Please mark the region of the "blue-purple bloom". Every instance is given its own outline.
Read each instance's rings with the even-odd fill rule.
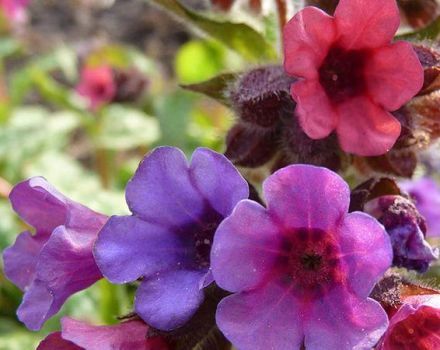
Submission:
[[[399,184],[412,198],[415,202],[416,207],[425,219],[426,220],[427,228],[426,237],[440,237],[440,186],[432,179],[428,177],[424,177],[415,181],[404,181]]]
[[[426,224],[424,219],[410,200],[401,196],[395,195],[388,195],[378,197],[366,203],[364,207],[364,210],[378,219],[384,226],[391,239],[394,254],[393,265],[415,270],[422,273],[428,269],[431,263],[439,258],[439,252],[437,248],[432,248],[425,239],[426,229]]]
[[[359,212],[348,213],[350,194],[348,186],[337,174],[326,169],[307,165],[291,165],[276,172],[263,183],[263,191],[267,204],[267,208],[251,200],[244,200],[238,203],[232,214],[221,223],[215,235],[211,256],[213,276],[218,285],[234,294],[223,299],[218,306],[216,318],[220,330],[239,350],[300,350],[304,345],[307,350],[367,350],[374,346],[386,329],[388,323],[386,314],[379,304],[368,297],[373,287],[391,265],[392,255],[390,240],[382,225],[369,215]]]
[[[15,186],[10,195],[10,200],[14,209],[26,223],[35,228],[35,235],[28,231],[21,233],[17,238],[15,244],[5,250],[3,255],[5,275],[16,285],[25,292],[23,300],[17,312],[18,317],[30,330],[37,330],[41,328],[45,321],[58,312],[67,298],[73,294],[90,286],[102,277],[93,257],[92,248],[98,232],[108,218],[95,212],[67,198],[60,193],[43,178],[39,177],[34,177]]]
[[[141,279],[135,301],[135,311],[150,325],[161,330],[170,330],[181,326],[192,317],[204,298],[203,288],[213,280],[210,271],[210,253],[214,232],[224,217],[230,215],[237,202],[248,197],[248,184],[230,162],[222,155],[207,149],[200,148],[195,151],[189,164],[184,154],[178,149],[171,147],[159,147],[144,158],[126,189],[126,199],[133,216],[112,216],[100,233],[95,246],[95,257],[99,267],[105,277],[113,283],[126,283]]]

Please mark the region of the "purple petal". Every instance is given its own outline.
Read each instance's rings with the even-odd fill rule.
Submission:
[[[233,213],[221,223],[215,235],[213,247],[211,253],[211,265],[216,282],[221,287],[229,291],[239,291],[252,289],[264,280],[270,273],[279,253],[280,236],[276,224],[268,214],[267,210],[257,203],[249,200],[243,200],[236,207]]]
[[[29,329],[38,330],[46,320],[59,311],[65,300],[73,294],[90,286],[102,277],[92,255],[92,248],[94,237],[99,228],[95,228],[94,232],[79,232],[67,229],[63,226],[59,226],[52,234],[48,241],[41,250],[36,268],[35,280],[26,292],[22,303],[18,311],[19,318]]]
[[[148,327],[146,324],[140,321],[130,321],[110,326],[94,326],[66,317],[61,320],[62,326],[62,334],[63,338],[72,342],[88,350],[163,350],[167,349],[166,344],[160,339],[147,339]]]
[[[303,340],[303,332],[301,319],[303,316],[300,306],[297,301],[288,290],[274,283],[270,283],[267,287],[253,291],[236,294],[227,297],[221,301],[218,307],[216,316],[217,324],[225,336],[240,350],[299,349]]]
[[[276,172],[267,179],[263,184],[263,190],[267,203],[269,212],[275,216],[286,228],[319,228],[325,230],[329,230],[335,227],[348,211],[350,194],[349,187],[341,177],[335,173],[325,168],[318,167],[307,165],[291,165]]]
[[[205,205],[205,201],[193,184],[193,180],[190,175],[189,166],[186,158],[182,151],[176,148],[170,147],[159,147],[150,153],[140,164],[134,176],[128,184],[126,190],[126,199],[131,211],[136,215],[145,220],[154,223],[159,223],[167,227],[178,227],[187,223],[197,221],[200,213],[204,211]]]
[[[36,228],[39,233],[49,234],[56,227],[65,223],[67,215],[67,198],[60,193],[42,177],[34,177],[16,185],[11,192],[10,197],[11,204],[20,217],[30,225]]]
[[[3,255],[5,276],[10,280],[22,290],[23,290],[32,283],[35,275],[35,269],[40,251],[47,239],[46,237],[40,235],[32,236],[30,232],[22,232],[17,238],[14,245],[4,250]]]
[[[307,350],[322,350],[325,343],[325,350],[370,350],[378,342],[388,325],[387,315],[378,302],[371,299],[361,299],[337,287],[329,294],[315,303],[310,305],[310,310],[307,312],[308,316],[305,326],[305,346]]]
[[[154,327],[163,330],[171,330],[179,327],[188,321],[198,308],[204,299],[204,292],[199,288],[201,280],[206,272],[196,271],[180,270],[162,273],[158,273],[155,277],[152,277],[143,281],[137,291],[135,301],[135,309],[145,322]]]
[[[62,332],[55,332],[50,334],[39,344],[39,345],[36,350],[82,350],[84,349],[80,347],[69,341],[62,338],[61,333]]]
[[[340,243],[342,258],[348,270],[348,282],[350,286],[357,295],[361,297],[367,297],[375,285],[391,265],[393,258],[393,253],[391,243],[388,235],[383,226],[374,218],[364,213],[359,212],[355,212],[346,216],[340,230]]]
[[[226,157],[222,155],[205,148],[198,148],[193,154],[190,169],[192,179],[195,187],[199,190],[203,197],[207,199],[213,209],[224,216],[230,215],[233,209],[238,202],[243,199],[248,198],[249,194],[249,188],[247,183],[238,171]]]
[[[149,223],[134,216],[115,217],[110,218],[110,219],[101,231],[96,242],[94,252],[98,266],[108,280],[114,283],[125,283],[133,281],[142,276],[149,276],[159,271],[176,268],[186,265],[187,259],[184,255],[185,251],[185,243],[177,236],[164,227]]]

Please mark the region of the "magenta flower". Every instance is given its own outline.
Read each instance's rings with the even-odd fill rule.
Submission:
[[[88,99],[90,108],[94,110],[112,101],[116,94],[116,87],[112,68],[106,65],[95,67],[84,67],[81,72],[81,79],[76,89],[77,89],[78,94]]]
[[[26,223],[35,228],[35,236],[28,231],[21,233],[17,238],[15,244],[5,250],[3,255],[5,275],[16,285],[25,292],[23,301],[17,312],[18,318],[31,330],[39,330],[45,321],[58,312],[67,298],[73,294],[90,286],[102,277],[94,260],[92,252],[92,246],[99,230],[107,220],[106,216],[97,213],[65,197],[54,188],[44,179],[40,177],[34,177],[15,186],[10,195],[10,200],[14,209]]]
[[[132,216],[113,216],[100,232],[95,248],[95,256],[99,267],[105,277],[114,283],[127,283],[143,278],[135,298],[135,311],[150,325],[161,330],[170,330],[181,326],[190,319],[204,299],[203,287],[213,281],[210,272],[210,251],[214,233],[221,220],[230,214],[238,201],[248,197],[248,184],[234,167],[224,156],[210,150],[200,148],[195,151],[189,164],[184,154],[178,149],[171,147],[159,147],[149,154],[142,162],[126,189],[126,197]]]
[[[147,338],[148,326],[141,321],[133,320],[110,326],[93,326],[64,316],[61,322],[63,331],[52,333],[41,342],[37,350],[129,350],[168,350],[170,346],[160,337]]]
[[[431,350],[440,349],[440,295],[437,294],[433,295],[426,295],[414,296],[406,298],[405,302],[390,320],[390,324],[379,345],[376,350]]]
[[[26,12],[25,11],[27,7],[29,4],[30,0],[0,0],[0,8],[3,12],[6,17],[7,18],[12,22],[20,22],[24,20],[26,16]]]
[[[427,227],[427,231],[426,233],[427,237],[440,237],[440,187],[432,178],[425,177],[415,181],[404,181],[400,183],[401,188],[409,193],[409,194],[415,202],[416,207],[426,220]]]
[[[304,343],[306,350],[333,350],[372,349],[388,325],[386,314],[379,304],[368,297],[374,285],[391,265],[392,251],[389,239],[383,227],[373,218],[362,212],[348,213],[350,193],[348,186],[338,175],[326,169],[307,165],[292,165],[277,171],[263,183],[263,190],[267,203],[267,208],[249,200],[243,200],[237,205],[232,214],[221,223],[215,235],[211,257],[213,276],[220,287],[234,293],[221,301],[216,312],[217,324],[227,338],[241,350],[265,350],[269,349],[286,350],[300,349]]]
[[[364,156],[380,155],[386,153],[394,144],[400,134],[401,127],[399,122],[388,112],[397,110],[422,88],[424,76],[422,66],[410,44],[402,41],[390,43],[400,24],[399,11],[395,0],[340,0],[333,17],[314,7],[307,7],[294,16],[286,25],[284,31],[285,70],[291,75],[303,79],[291,85],[291,93],[297,104],[296,112],[304,132],[312,139],[320,139],[326,137],[335,130],[341,147],[344,151]]]

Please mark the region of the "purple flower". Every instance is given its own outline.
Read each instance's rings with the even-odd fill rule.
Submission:
[[[248,185],[239,173],[224,156],[209,150],[200,148],[195,151],[189,165],[185,156],[180,150],[170,147],[158,147],[144,159],[126,189],[126,199],[133,216],[114,216],[109,220],[100,233],[95,247],[96,260],[105,277],[114,283],[127,283],[143,278],[135,298],[135,311],[151,326],[164,330],[170,330],[181,326],[190,319],[204,299],[203,287],[213,281],[209,270],[211,244],[215,230],[224,217],[229,215],[238,201],[248,197]]]
[[[66,317],[61,320],[62,326],[62,332],[56,332],[51,334],[41,342],[37,350],[102,350],[168,350],[169,346],[162,338],[158,337],[147,338],[147,335],[149,327],[141,321],[137,320],[132,320],[115,325],[109,326],[95,326]]]
[[[379,304],[368,297],[374,285],[389,267],[392,259],[392,251],[389,239],[384,229],[375,219],[364,213],[358,212],[348,213],[350,193],[348,186],[338,175],[324,168],[305,165],[292,165],[277,171],[263,183],[263,190],[267,203],[267,208],[249,200],[241,201],[230,216],[223,221],[216,232],[211,255],[213,276],[219,286],[235,294],[227,297],[220,302],[216,317],[219,328],[240,350],[299,349],[304,345],[307,350],[333,350],[372,349],[387,327],[387,316]]]
[[[425,177],[415,181],[404,181],[400,183],[401,188],[409,193],[414,200],[417,208],[424,217],[426,221],[427,227],[426,235],[429,237],[440,237],[440,187],[435,181],[427,177]]]
[[[386,195],[373,199],[365,204],[364,210],[378,219],[384,226],[391,239],[394,254],[393,265],[415,270],[419,272],[425,272],[429,267],[430,263],[438,259],[439,255],[438,249],[431,247],[425,239],[426,226],[424,218],[420,215],[413,203],[409,200],[401,196],[395,195]]]
[[[15,186],[10,195],[10,200],[14,209],[26,223],[35,228],[35,236],[28,231],[21,233],[17,238],[15,244],[5,250],[3,256],[5,274],[10,280],[25,292],[23,301],[17,312],[18,318],[31,330],[39,330],[45,321],[58,312],[67,298],[73,294],[90,286],[102,277],[93,257],[92,248],[98,232],[108,218],[64,197],[43,178],[34,177]]]

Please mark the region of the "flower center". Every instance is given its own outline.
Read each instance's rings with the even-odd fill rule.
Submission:
[[[320,297],[335,285],[341,282],[343,274],[340,263],[339,254],[339,248],[334,240],[333,236],[320,229],[306,228],[300,228],[292,231],[287,234],[282,246],[283,252],[280,260],[282,275],[282,281],[291,285],[293,292],[301,297],[312,298]]]
[[[339,103],[351,97],[362,94],[365,90],[365,79],[363,74],[365,63],[365,55],[364,51],[356,50],[347,51],[334,45],[330,50],[319,70],[319,76],[320,82],[332,102]]]

